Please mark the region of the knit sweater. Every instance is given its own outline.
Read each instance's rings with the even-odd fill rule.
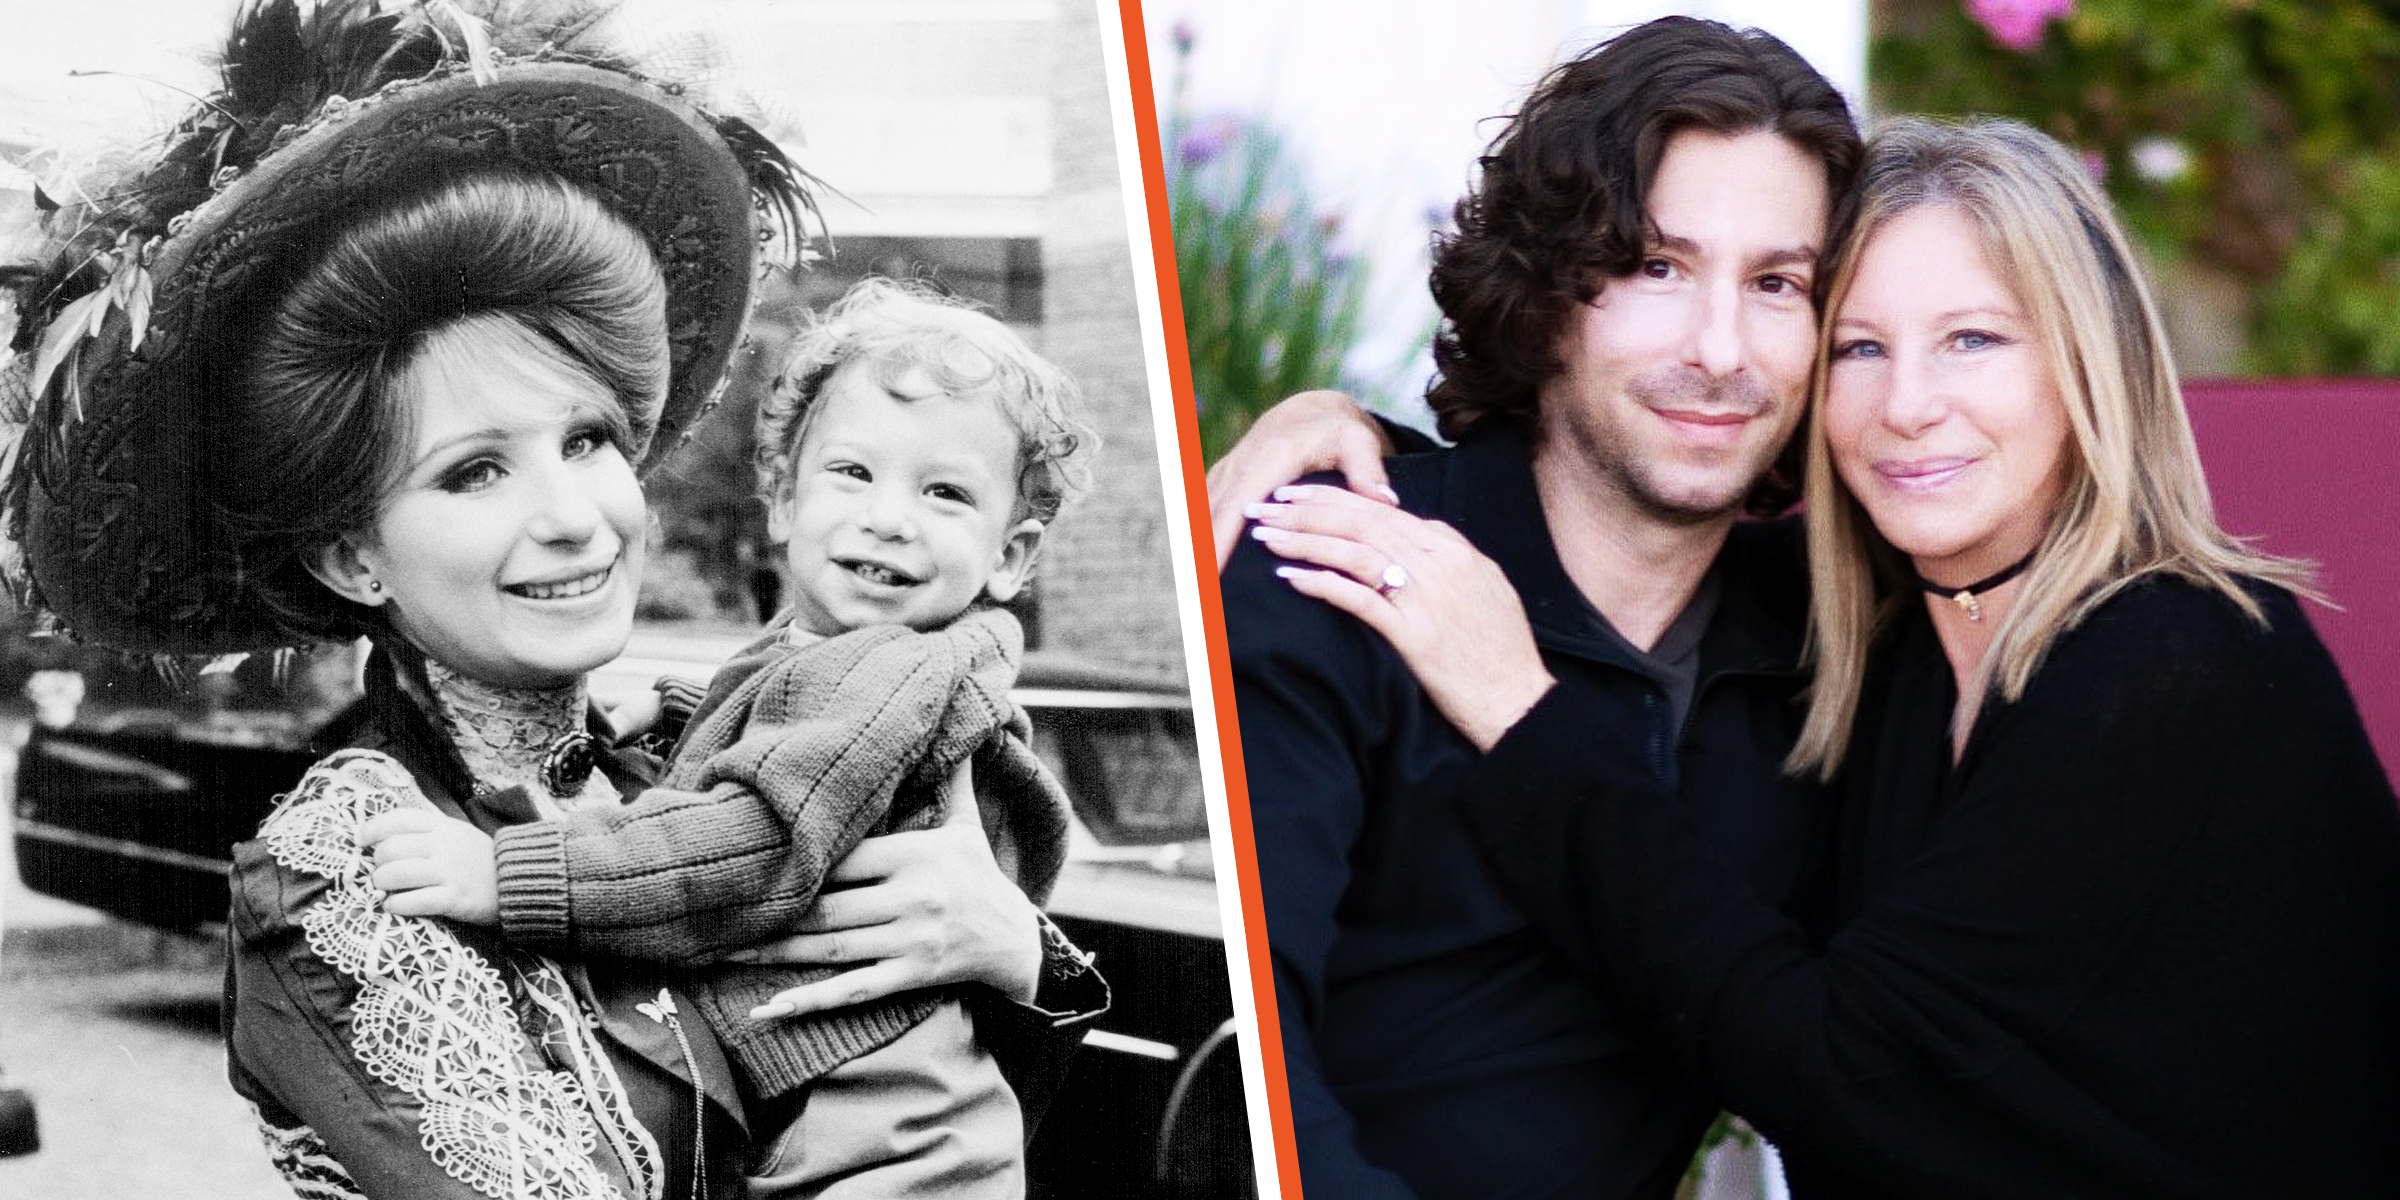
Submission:
[[[992,610],[970,614],[943,630],[921,633],[894,626],[869,627],[803,647],[784,644],[780,620],[720,671],[687,728],[662,786],[620,806],[502,830],[496,837],[502,928],[513,942],[689,964],[789,932],[814,901],[834,865],[868,835],[937,826],[949,815],[944,786],[959,763],[971,761],[980,806],[996,845],[1014,847],[1017,882],[1038,902],[1046,896],[1064,863],[1067,804],[1062,790],[1030,751],[1030,720],[1008,697],[1022,648],[1015,618]],[[888,1042],[923,1019],[946,996],[921,991],[796,1020],[754,1021],[747,1012],[781,991],[833,974],[835,969],[723,964],[694,967],[687,990],[757,1093],[772,1098],[800,1089],[832,1067]]]

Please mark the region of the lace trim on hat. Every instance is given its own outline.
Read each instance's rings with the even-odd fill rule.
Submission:
[[[290,869],[334,881],[324,898],[298,917],[312,950],[361,988],[352,1013],[353,1052],[372,1075],[421,1102],[420,1143],[446,1174],[495,1199],[616,1197],[620,1194],[592,1156],[604,1140],[644,1198],[658,1200],[664,1183],[658,1145],[635,1118],[623,1087],[558,966],[544,958],[523,954],[511,960],[519,991],[513,995],[498,969],[438,921],[385,914],[358,833],[363,822],[384,811],[430,805],[398,762],[372,751],[342,751],[316,765],[261,832],[277,860]],[[544,1069],[519,1017],[540,1028],[541,1049],[564,1062],[559,1069]]]

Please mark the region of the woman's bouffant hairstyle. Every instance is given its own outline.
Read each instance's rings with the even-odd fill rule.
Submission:
[[[2080,160],[2054,139],[2014,121],[1984,120],[1959,124],[1895,118],[1875,130],[1857,188],[1838,211],[1824,303],[1837,319],[1868,243],[1901,214],[1938,205],[1959,214],[1978,232],[1984,257],[2024,310],[2043,351],[2069,426],[2062,491],[2014,601],[1962,696],[1955,732],[1966,732],[1985,702],[2020,699],[2049,648],[2118,590],[2152,574],[2168,574],[2220,592],[2257,621],[2265,616],[2244,582],[2256,579],[2307,593],[2309,565],[2256,553],[2217,526],[2160,316],[2111,206]],[[1805,436],[1807,527],[1812,593],[1810,652],[1816,674],[1806,723],[1787,767],[1828,778],[1839,767],[1851,734],[1871,648],[1882,622],[1923,595],[1906,557],[1881,536],[1833,466],[1822,420],[1813,420]],[[1818,357],[1816,394],[1827,397],[1831,320]]]
[[[640,234],[588,193],[561,181],[536,175],[480,174],[439,183],[344,225],[292,278],[253,346],[238,349],[244,384],[222,421],[219,504],[236,537],[240,566],[287,629],[319,637],[348,637],[375,630],[375,611],[336,597],[310,574],[306,565],[325,545],[371,527],[406,465],[415,433],[415,395],[408,373],[430,350],[463,337],[479,347],[512,347],[588,376],[619,402],[621,449],[634,459],[653,431],[669,382],[664,276]]]
[[[757,470],[760,496],[771,506],[780,503],[792,487],[795,456],[826,385],[841,366],[854,362],[867,363],[881,381],[892,382],[911,369],[923,369],[940,395],[985,400],[995,405],[1018,436],[1017,518],[1049,522],[1089,485],[1089,463],[1097,437],[1079,418],[1080,394],[1072,379],[1034,351],[1007,326],[963,300],[945,296],[923,285],[872,276],[854,285],[824,312],[810,316],[794,339],[776,384],[761,402],[757,425]]]
[[[1551,71],[1479,159],[1479,179],[1454,210],[1456,232],[1436,237],[1430,287],[1444,317],[1432,347],[1438,374],[1426,397],[1444,436],[1454,440],[1491,425],[1534,426],[1539,388],[1563,369],[1557,346],[1571,316],[1608,283],[1637,269],[1653,233],[1644,201],[1668,141],[1688,129],[1732,136],[1761,131],[1776,133],[1823,162],[1832,196],[1846,190],[1861,153],[1857,127],[1841,94],[1786,44],[1768,34],[1690,18],[1665,18],[1642,25]]]

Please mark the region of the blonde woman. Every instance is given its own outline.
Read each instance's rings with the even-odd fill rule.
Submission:
[[[2303,567],[2255,553],[2216,527],[2157,314],[2107,202],[2071,153],[2023,125],[1901,120],[1878,131],[1832,243],[1816,415],[1806,442],[1815,688],[1789,770],[1822,782],[1837,828],[1809,920],[1787,919],[1699,847],[1671,792],[1610,726],[1557,702],[1513,595],[1489,563],[1398,511],[1326,488],[1263,510],[1279,552],[1331,569],[1296,573],[1295,582],[1391,638],[1442,710],[1485,752],[1468,817],[1494,871],[1560,953],[1603,977],[1677,1058],[1784,1149],[1800,1196],[2227,1196],[2388,1194],[2400,1172],[2388,1130],[2400,1092],[2400,812],[2338,672],[2296,603]],[[1472,657],[1445,650],[1460,625],[1479,626]],[[1409,573],[1406,588],[1368,587],[1389,562]]]

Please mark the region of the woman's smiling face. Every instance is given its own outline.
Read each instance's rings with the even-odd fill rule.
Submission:
[[[489,353],[489,341],[428,347],[403,374],[396,392],[413,397],[412,434],[395,485],[373,527],[330,551],[319,576],[349,599],[382,608],[393,629],[428,657],[479,681],[512,686],[555,686],[572,681],[619,655],[631,632],[644,552],[646,501],[619,443],[623,427],[616,400],[596,380],[534,349],[531,334],[509,330],[503,339],[524,339],[516,353]]]
[[[1871,233],[1848,291],[1834,316],[1823,420],[1834,466],[1886,539],[1913,559],[1922,578],[1959,587],[2002,570],[2035,549],[2063,490],[2070,429],[2048,352],[2022,302],[1991,266],[1969,217],[1953,206],[1934,204],[1908,210]]]

